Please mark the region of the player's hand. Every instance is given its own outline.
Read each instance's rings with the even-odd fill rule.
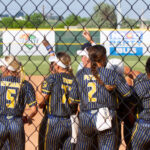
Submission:
[[[39,103],[38,107],[42,109],[43,108],[44,108],[46,104],[44,103]]]
[[[113,91],[116,87],[115,85],[104,85],[107,90],[109,91]]]
[[[28,123],[29,125],[32,124],[33,119],[29,117],[26,119],[28,119]]]
[[[29,125],[32,124],[33,119],[31,119],[31,118],[27,116],[23,116],[22,119],[24,124],[28,123]]]
[[[90,42],[92,41],[92,38],[88,30],[86,28],[82,34],[84,38]]]
[[[51,44],[47,41],[47,40],[45,36],[44,37],[44,38],[42,42],[45,47],[47,47],[49,45]]]

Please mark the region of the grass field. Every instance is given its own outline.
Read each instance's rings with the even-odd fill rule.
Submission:
[[[48,75],[49,73],[49,67],[48,56],[18,56],[18,58],[22,63],[24,67],[24,69],[27,75]],[[149,56],[121,56],[109,56],[108,59],[113,58],[119,58],[123,60],[125,65],[128,66],[130,66],[133,70],[137,70],[143,72],[145,72],[145,63],[148,57]],[[75,74],[77,70],[78,65],[81,60],[82,59],[78,56],[71,56],[72,60],[72,66],[74,73]]]

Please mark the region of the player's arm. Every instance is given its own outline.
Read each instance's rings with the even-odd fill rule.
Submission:
[[[39,107],[39,108],[43,108],[46,103],[46,100],[47,102],[51,93],[51,89],[53,82],[53,78],[51,78],[51,76],[45,80],[42,84],[40,88],[40,94],[38,95]]]
[[[133,91],[132,90],[127,83],[125,79],[122,75],[118,74],[116,74],[115,83],[117,91],[124,97],[130,97],[131,96]]]
[[[82,34],[84,38],[88,41],[89,41],[92,46],[96,45],[91,36],[88,30],[86,29],[85,28]]]
[[[28,104],[30,109],[28,114],[25,115],[27,116],[23,116],[23,119],[24,123],[28,123],[31,124],[32,122],[32,118],[36,115],[37,111],[37,103],[35,95],[35,91],[32,85],[28,82],[26,82],[25,85],[25,94],[26,92],[25,98],[27,102],[27,104]]]
[[[49,54],[49,56],[55,56],[55,51],[54,53],[53,48],[47,40],[45,36],[44,37],[44,38],[42,42],[43,44],[46,48]]]
[[[43,44],[46,48],[49,54],[50,58],[50,59],[54,56],[56,55],[54,51],[53,52],[53,48],[48,41],[47,41],[45,36],[44,35],[44,40],[42,42]],[[54,63],[52,62],[51,61],[50,67],[50,71],[53,75],[55,72],[54,67]]]
[[[30,107],[30,113],[28,115],[24,116],[23,115],[23,119],[22,117],[24,123],[26,123],[31,124],[32,122],[32,118],[36,115],[37,111],[37,106],[33,105],[35,106]]]
[[[129,86],[133,86],[133,80],[142,72],[134,70],[133,69],[132,71],[130,67],[126,66],[124,67],[124,71],[126,82],[127,82]]]
[[[39,108],[44,108],[44,107],[46,104],[47,99],[48,101],[49,95],[42,93],[41,93],[39,97],[38,95],[39,104]]]
[[[70,104],[76,104],[80,103],[79,96],[79,91],[78,84],[76,80],[74,80],[72,84],[71,90],[69,94],[69,100]]]

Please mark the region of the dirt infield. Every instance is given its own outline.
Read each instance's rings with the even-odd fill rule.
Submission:
[[[26,141],[25,150],[38,150],[38,133],[41,120],[43,116],[42,110],[40,109],[38,109],[38,112],[34,118],[33,123],[32,125],[25,124],[24,127],[25,127]],[[27,80],[34,86],[36,93],[36,97],[38,97],[39,92],[39,88],[41,84],[44,79],[44,77],[42,76],[29,76],[31,77],[26,76],[26,80]],[[25,110],[25,113],[29,113],[28,105]],[[37,100],[38,102],[38,99]]]

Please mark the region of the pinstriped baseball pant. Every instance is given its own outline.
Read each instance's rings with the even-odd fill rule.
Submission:
[[[66,149],[72,150],[74,148],[71,145],[70,141],[71,133],[71,122],[70,118],[67,118],[55,117],[51,115],[52,116],[48,116],[48,119],[46,128],[46,132],[44,144],[44,150],[54,150],[65,149],[64,146],[65,144]]]
[[[10,148],[12,150],[24,150],[25,148],[25,142],[24,125],[22,119],[23,118],[17,117],[11,119],[7,119],[5,118],[4,120],[4,117],[0,117],[0,149],[2,148],[4,144],[7,139],[9,140]]]
[[[2,150],[10,150],[10,147],[9,140],[6,140],[6,141],[3,146]]]
[[[131,146],[132,148],[130,149],[135,150],[150,150],[150,124],[147,124],[147,125],[143,123],[138,123],[136,122],[133,129],[132,133],[131,142]]]
[[[38,146],[39,150],[44,150],[44,142],[46,131],[46,127],[48,118],[49,117],[45,114],[41,122],[39,130],[38,144]]]
[[[91,114],[83,112],[81,112],[79,116],[79,126],[80,130],[78,139],[77,141],[76,150],[98,150],[96,149],[103,150],[116,150],[117,142],[117,136],[115,130],[113,128],[108,130],[102,131],[101,132],[97,131],[96,127],[95,126],[95,119],[96,115],[95,114]]]

